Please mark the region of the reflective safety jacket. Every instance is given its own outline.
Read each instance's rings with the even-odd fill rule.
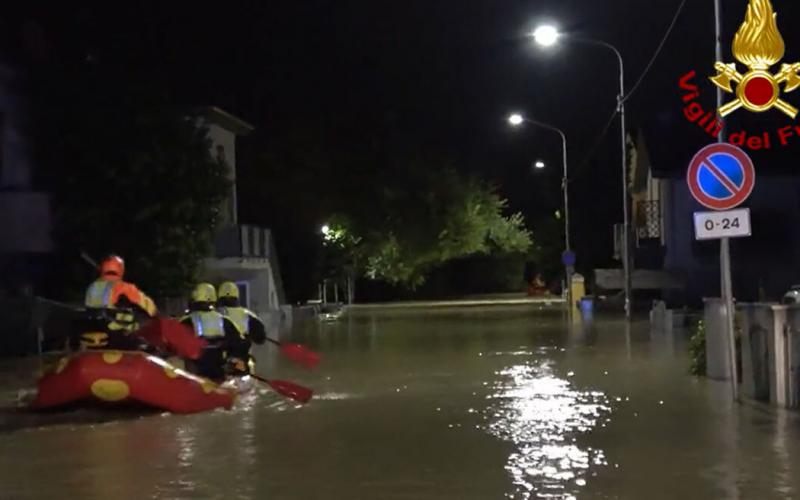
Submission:
[[[237,306],[233,307],[223,306],[216,309],[221,313],[230,318],[239,330],[244,338],[251,340],[258,344],[263,344],[267,338],[264,326],[261,320],[251,311],[245,307]]]
[[[244,340],[238,328],[231,319],[212,309],[206,310],[192,310],[179,321],[184,324],[191,327],[197,336],[211,341],[207,349],[217,349],[221,347],[225,353],[223,357],[228,356],[246,360],[250,344]]]
[[[217,339],[224,338],[226,334],[225,329],[225,317],[217,311],[194,311],[185,317],[183,321],[190,320],[194,331],[197,336],[208,339]]]
[[[138,289],[135,285],[119,280],[113,280],[99,279],[91,284],[86,291],[85,300],[85,304],[88,308],[99,309],[112,309],[120,307],[120,302],[124,300],[132,305],[141,309],[153,318],[157,313],[157,309],[153,300]]]

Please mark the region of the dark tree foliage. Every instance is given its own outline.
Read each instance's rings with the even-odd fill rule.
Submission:
[[[302,133],[298,130],[263,148],[243,175],[241,192],[246,216],[256,222],[270,225],[284,244],[282,266],[287,275],[288,293],[296,301],[314,294],[314,283],[323,278],[338,278],[349,273],[409,288],[420,286],[432,271],[450,261],[470,256],[509,253],[526,253],[531,245],[531,237],[520,214],[507,214],[507,204],[489,184],[460,172],[446,155],[439,155],[423,145],[400,150],[374,138],[364,137],[360,141],[341,139],[347,133],[337,129],[335,142],[309,128]],[[324,224],[329,228],[329,235],[320,233]]]
[[[100,66],[88,64],[68,69],[51,67],[37,75],[35,102],[35,152],[45,181],[53,190],[55,210],[55,237],[64,256],[76,256],[69,267],[86,266],[77,259],[81,248],[97,258],[109,253],[117,253],[125,257],[131,278],[150,293],[168,296],[181,294],[194,282],[203,260],[209,253],[212,234],[228,187],[225,166],[211,156],[205,130],[187,113],[174,108],[165,95],[144,84],[137,84]],[[85,268],[71,274],[85,279]]]

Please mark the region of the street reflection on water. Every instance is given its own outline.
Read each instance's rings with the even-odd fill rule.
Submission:
[[[22,415],[0,412],[0,498],[16,500],[62,498],[138,500],[143,499],[441,499],[546,498],[697,499],[722,498],[762,500],[800,498],[800,419],[797,414],[754,403],[733,405],[727,384],[689,377],[684,333],[651,331],[646,321],[627,326],[623,320],[598,318],[593,324],[568,323],[561,312],[536,306],[429,309],[367,309],[354,311],[334,323],[298,322],[286,337],[322,352],[324,362],[315,372],[298,369],[269,347],[257,351],[261,375],[292,380],[316,390],[312,404],[300,407],[260,387],[235,409],[194,416],[154,415],[97,415],[86,410],[64,415]],[[33,362],[0,363],[0,396],[15,393],[21,380],[36,367]]]
[[[569,381],[553,375],[551,361],[545,360],[516,365],[498,372],[502,379],[494,384],[495,394],[489,397],[496,401],[488,409],[490,415],[488,429],[492,435],[514,443],[516,450],[509,456],[506,468],[518,489],[515,495],[526,499],[535,496],[541,498],[573,498],[586,483],[586,477],[590,467],[607,465],[603,451],[581,446],[576,442],[578,436],[592,431],[610,411],[605,394],[597,391],[579,391],[572,388]]]

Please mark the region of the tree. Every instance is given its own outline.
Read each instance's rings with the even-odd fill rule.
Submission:
[[[287,292],[295,301],[310,297],[320,279],[346,277],[352,270],[362,276],[409,288],[417,288],[436,267],[465,256],[526,252],[532,243],[521,214],[507,214],[507,204],[486,181],[467,176],[454,166],[452,156],[439,154],[434,147],[394,137],[389,131],[377,131],[368,136],[350,137],[346,126],[318,128],[305,122],[256,142],[262,150],[254,153],[255,160],[240,175],[244,217],[255,223],[269,225],[277,234],[283,269],[287,275]],[[324,224],[331,230],[329,238],[319,232]]]
[[[98,257],[111,252],[125,256],[131,276],[145,289],[155,294],[169,296],[181,294],[195,281],[204,257],[208,256],[213,231],[229,186],[224,165],[211,156],[206,130],[198,126],[195,120],[171,106],[168,97],[149,87],[120,78],[104,68],[90,65],[71,69],[53,68],[39,78],[36,97],[35,130],[37,161],[53,192],[56,218],[54,235],[63,253],[77,256],[80,248]]]
[[[463,176],[453,169],[420,171],[416,176],[410,168],[404,184],[384,188],[382,202],[371,209],[338,217],[336,219],[353,221],[350,225],[340,224],[336,227],[337,234],[349,235],[335,238],[335,242],[344,242],[339,246],[354,255],[353,260],[362,262],[361,271],[368,277],[412,288],[420,286],[432,270],[448,262],[470,256],[500,253],[526,253],[532,245],[530,234],[520,213],[504,216],[508,204],[494,190],[477,179]]]

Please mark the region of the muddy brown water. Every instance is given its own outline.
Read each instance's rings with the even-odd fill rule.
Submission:
[[[264,390],[246,397],[235,410],[193,416],[110,414],[82,411],[53,415],[21,415],[5,411],[0,418],[0,499],[444,499],[554,498],[653,499],[800,499],[800,415],[756,404],[732,405],[726,384],[689,377],[684,335],[651,333],[646,322],[627,327],[620,319],[597,319],[592,326],[568,324],[559,312],[526,306],[356,311],[334,323],[300,322],[289,334],[323,353],[324,363],[312,373],[292,366],[272,351],[259,351],[263,375],[293,380],[316,389],[316,400],[302,408]],[[11,400],[20,387],[31,386],[31,361],[0,365],[1,397]]]

